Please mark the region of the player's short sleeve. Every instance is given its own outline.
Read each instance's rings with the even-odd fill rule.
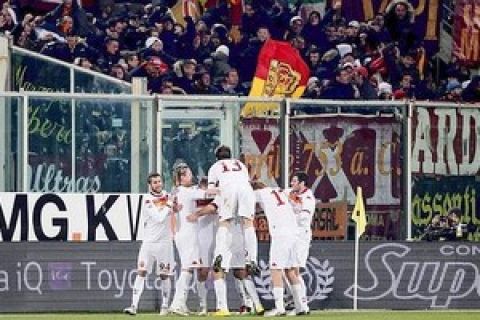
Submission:
[[[216,170],[218,166],[217,165],[216,163],[209,168],[207,179],[208,177],[208,185],[212,185],[210,184],[216,185],[218,181]]]

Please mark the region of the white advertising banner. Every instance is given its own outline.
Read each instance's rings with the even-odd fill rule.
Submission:
[[[85,241],[136,240],[141,239],[141,226],[140,219],[143,194],[66,194],[44,193],[0,193],[0,242],[29,241],[46,241],[50,240],[63,241]]]

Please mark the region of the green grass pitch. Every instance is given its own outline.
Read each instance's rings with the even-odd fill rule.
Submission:
[[[384,310],[372,311],[349,311],[316,311],[308,316],[302,316],[297,318],[312,320],[316,319],[323,320],[480,320],[480,310],[468,310],[454,311],[450,310],[440,311],[388,311]],[[139,313],[134,317],[118,313],[59,313],[15,314],[0,314],[0,320],[6,319],[13,320],[33,320],[37,319],[60,320],[118,320],[136,319],[147,320],[153,319],[158,320],[189,319],[195,318],[200,319],[220,319],[223,317],[201,317],[191,316],[187,317],[175,316],[160,316],[155,313]],[[231,320],[243,320],[264,318],[257,316],[231,316],[223,318]],[[283,320],[287,317],[281,317]]]

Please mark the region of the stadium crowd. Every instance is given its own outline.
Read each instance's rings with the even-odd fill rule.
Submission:
[[[480,102],[480,76],[471,76],[469,70],[453,59],[438,82],[434,80],[431,55],[427,53],[413,27],[415,17],[412,5],[405,0],[394,0],[386,8],[384,12],[367,21],[347,21],[342,15],[341,2],[334,2],[323,14],[313,10],[305,20],[299,13],[300,0],[295,6],[284,0],[245,0],[240,27],[232,26],[228,9],[229,1],[218,1],[218,6],[206,9],[200,19],[185,17],[185,25],[176,22],[169,8],[174,1],[100,1],[92,8],[84,9],[73,0],[65,0],[53,10],[40,16],[23,9],[13,1],[4,2],[0,16],[0,32],[11,36],[15,45],[90,69],[99,71],[121,80],[130,81],[133,76],[148,77],[148,88],[151,93],[184,94],[247,95],[254,75],[258,54],[264,42],[271,38],[289,41],[300,52],[311,71],[304,97],[316,99],[372,99],[399,100],[409,98],[458,102]]]

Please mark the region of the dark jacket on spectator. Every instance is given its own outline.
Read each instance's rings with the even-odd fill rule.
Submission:
[[[343,84],[339,82],[335,81],[330,85],[329,85],[321,95],[321,98],[326,99],[337,99],[350,100],[355,99],[355,92],[354,88],[351,83],[347,84]]]
[[[462,95],[462,99],[466,102],[480,102],[480,76],[475,76],[464,90],[463,89]]]
[[[76,57],[81,57],[86,58],[90,61],[95,61],[98,53],[93,49],[82,43],[77,43],[73,49],[70,48],[66,42],[59,41],[55,41],[49,43],[44,46],[40,52],[41,53],[49,56],[63,61],[72,63]]]

